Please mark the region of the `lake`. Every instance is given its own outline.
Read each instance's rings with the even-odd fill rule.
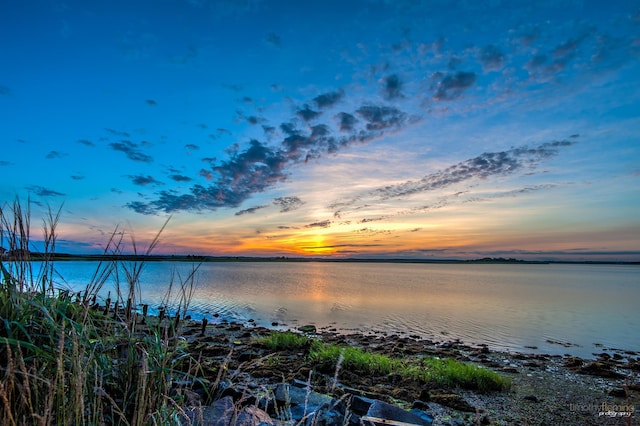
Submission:
[[[591,358],[593,352],[602,352],[604,347],[640,351],[640,267],[632,265],[536,264],[482,264],[275,262],[214,262],[200,264],[189,311],[195,320],[205,316],[212,322],[232,320],[245,322],[252,318],[257,324],[271,327],[274,322],[281,328],[310,324],[333,328],[345,333],[356,331],[419,336],[437,341],[458,339],[467,344],[487,344],[492,349],[523,352],[576,355]],[[147,262],[144,267],[141,279],[142,301],[150,305],[150,312],[162,305],[173,271],[174,287],[189,274],[194,265],[184,262]],[[66,261],[55,263],[61,285],[77,290],[83,289],[97,267],[96,261]]]

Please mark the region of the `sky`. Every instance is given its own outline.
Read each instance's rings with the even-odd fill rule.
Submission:
[[[102,253],[112,234],[143,250],[168,220],[154,253],[179,255],[461,259],[501,257],[535,260],[640,260],[640,7],[635,0],[586,1],[412,0],[291,1],[287,0],[114,0],[4,0],[0,17],[0,201],[7,213],[16,197],[30,205],[35,246],[48,209],[60,213],[55,250],[66,253]]]

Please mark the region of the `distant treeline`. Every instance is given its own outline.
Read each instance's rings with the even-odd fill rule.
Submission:
[[[48,254],[22,250],[18,251],[4,251],[1,255],[2,260],[31,260],[35,261],[48,260],[66,261],[64,260],[84,261],[175,261],[204,263],[209,262],[305,262],[366,263],[419,263],[442,264],[620,264],[639,265],[640,261],[540,261],[498,257],[487,257],[476,259],[463,260],[455,259],[423,259],[401,258],[329,258],[307,257],[288,257],[284,256],[266,257],[236,256],[173,255],[107,254],[85,254],[81,255],[60,253]]]

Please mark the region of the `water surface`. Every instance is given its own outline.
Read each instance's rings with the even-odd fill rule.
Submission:
[[[231,320],[246,321],[253,318],[258,325],[271,326],[274,322],[285,328],[310,323],[320,327],[332,327],[342,332],[357,331],[415,335],[439,341],[458,339],[467,344],[488,344],[492,349],[562,354],[566,353],[587,357],[606,348],[640,350],[640,317],[637,313],[640,296],[640,268],[632,265],[534,264],[450,264],[279,262],[215,262],[200,264],[195,281],[196,286],[190,306],[193,318],[207,317],[211,321]],[[177,262],[147,262],[141,278],[142,300],[157,309],[163,302],[173,270],[174,285],[190,274],[193,264]],[[93,261],[56,262],[56,269],[73,289],[82,289],[98,265]]]

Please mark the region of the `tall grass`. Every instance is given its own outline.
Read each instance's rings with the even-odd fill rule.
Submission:
[[[164,303],[174,305],[175,316],[152,320],[137,313],[135,308],[140,301],[139,279],[145,263],[144,259],[131,262],[102,261],[82,293],[74,295],[70,290],[60,290],[54,283],[55,271],[53,259],[60,210],[49,213],[43,222],[43,249],[37,263],[32,262],[30,202],[25,207],[17,198],[13,203],[0,207],[0,243],[7,251],[0,264],[0,425],[62,425],[107,424],[138,425],[174,423],[183,416],[183,388],[197,382],[198,362],[187,353],[178,335],[180,315],[184,316],[190,301],[196,267],[186,278],[172,276],[169,288],[178,290],[175,294],[168,292]],[[115,230],[105,248],[105,254],[123,254],[123,234]],[[96,303],[103,288],[111,280],[115,280],[114,298]],[[164,225],[143,253],[148,256],[158,243]],[[137,255],[136,240],[132,240],[133,250]]]

